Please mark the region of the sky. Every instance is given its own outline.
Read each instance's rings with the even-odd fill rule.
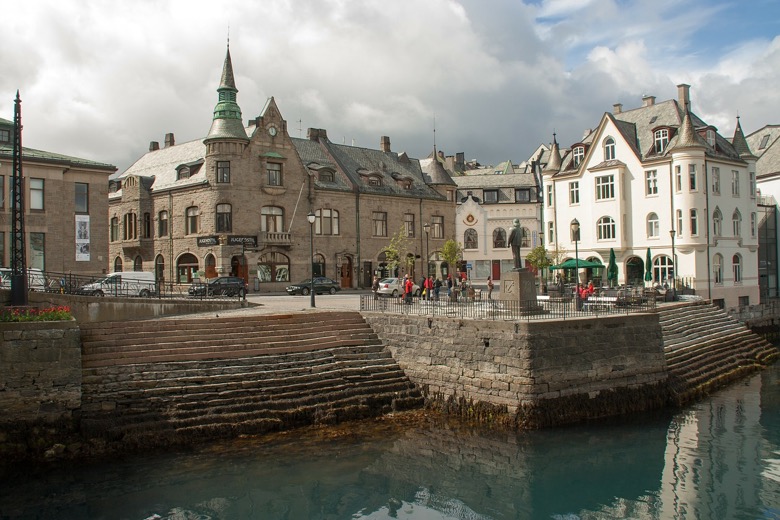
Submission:
[[[3,44],[0,48],[0,118],[12,120],[17,89],[22,97],[23,146],[113,164],[121,173],[148,150],[150,141],[163,142],[166,133],[173,132],[178,143],[205,138],[210,127],[228,39],[244,122],[259,115],[268,98],[273,95],[293,137],[306,137],[307,128],[325,128],[332,142],[379,149],[381,136],[390,136],[392,150],[425,159],[435,147],[450,156],[460,152],[484,165],[525,161],[541,143],[551,143],[553,132],[564,148],[576,142],[619,102],[627,110],[641,106],[642,95],[656,95],[657,102],[678,97],[676,84],[691,84],[692,110],[726,137],[732,137],[738,116],[746,135],[768,124],[780,124],[780,2],[770,0],[238,0],[217,2],[201,0],[24,0],[3,8]]]

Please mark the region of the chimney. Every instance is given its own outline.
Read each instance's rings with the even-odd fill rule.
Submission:
[[[382,152],[387,152],[385,153],[391,152],[391,147],[390,140],[389,136],[381,136],[380,141],[380,148]]]
[[[170,147],[175,145],[174,133],[166,133],[165,136],[165,148]]]
[[[690,110],[690,85],[686,84],[677,84],[678,92],[678,102],[684,110]]]
[[[455,158],[456,156],[456,164],[459,169],[462,170],[465,168],[465,156],[464,152],[457,152]]]
[[[655,104],[655,96],[645,95],[642,99],[643,103],[643,107],[647,107],[652,106]]]
[[[621,114],[622,112],[622,106],[624,106],[620,103],[617,103],[613,104],[613,114]]]
[[[151,141],[149,146],[149,150],[150,152],[154,151],[159,150],[160,146],[159,147],[159,142],[155,141]]]

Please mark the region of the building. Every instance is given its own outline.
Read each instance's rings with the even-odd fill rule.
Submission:
[[[112,165],[41,150],[22,147],[22,168],[24,196],[24,223],[27,267],[55,273],[95,276],[104,273],[108,259],[108,234],[106,216],[108,211],[107,192],[107,180],[117,168]],[[11,259],[13,149],[14,122],[0,118],[0,265],[9,266]]]
[[[641,285],[650,277],[648,284],[668,284],[674,276],[678,288],[690,287],[698,294],[726,307],[759,303],[756,168],[756,157],[752,154],[738,123],[732,140],[728,140],[690,111],[690,86],[678,85],[678,98],[658,103],[653,96],[645,96],[641,108],[625,111],[616,103],[613,113],[605,113],[595,130],[589,132],[564,155],[559,155],[557,142],[553,142],[551,156],[544,170],[544,214],[547,242],[567,251],[567,256],[572,259],[578,249],[580,259],[598,261],[607,266],[610,251],[614,250],[619,270],[619,283]],[[606,284],[606,269],[596,269],[580,271],[580,280],[595,278]],[[579,223],[579,239],[575,241],[572,224]]]
[[[522,259],[535,247],[544,243],[541,228],[541,188],[537,175],[529,168],[519,173],[510,160],[495,168],[491,167],[468,170],[465,175],[452,177],[458,186],[456,224],[456,233],[463,246],[463,261],[472,267],[469,277],[478,280],[485,280],[489,275],[494,280],[500,280],[503,272],[514,270],[513,254],[508,242],[508,238],[515,219],[519,219],[522,232],[522,241],[520,251]]]
[[[163,147],[152,141],[148,152],[112,183],[109,199],[111,269],[154,270],[162,281],[187,284],[198,278],[229,274],[244,277],[252,288],[275,292],[310,276],[311,272],[337,279],[343,288],[370,287],[373,274],[389,275],[387,247],[397,233],[407,239],[399,272],[420,276],[426,271],[423,260],[454,235],[455,185],[445,172],[424,172],[418,160],[392,151],[389,136],[381,137],[379,150],[333,144],[324,129],[309,128],[306,138],[290,138],[286,122],[272,97],[258,115],[244,127],[228,48],[211,127],[205,138],[177,145],[173,134],[167,134]]]

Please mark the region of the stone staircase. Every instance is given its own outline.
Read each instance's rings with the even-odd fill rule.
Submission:
[[[718,308],[706,302],[667,304],[658,308],[672,397],[680,405],[691,401],[771,363],[779,357],[778,349]]]
[[[379,415],[387,412],[423,406],[423,398],[358,312],[318,312],[312,313],[214,318],[186,318],[87,324],[82,325],[82,430],[87,436],[139,447],[187,443],[198,438],[227,437]]]

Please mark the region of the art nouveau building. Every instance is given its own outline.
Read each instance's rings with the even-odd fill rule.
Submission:
[[[112,270],[155,270],[159,279],[184,284],[198,278],[229,274],[240,276],[264,291],[280,290],[291,281],[297,282],[310,276],[310,271],[339,280],[343,288],[370,286],[373,273],[386,274],[386,248],[394,235],[401,232],[408,240],[401,271],[422,276],[425,255],[436,251],[453,233],[455,185],[445,171],[424,171],[418,160],[391,151],[389,137],[381,137],[379,150],[333,144],[324,129],[308,129],[307,139],[291,138],[274,98],[270,98],[260,115],[244,126],[236,95],[231,56],[227,51],[212,126],[205,138],[177,145],[172,134],[166,136],[164,148],[156,144],[113,183],[109,194],[110,260]],[[315,223],[310,224],[307,217],[311,212]]]
[[[107,180],[117,168],[112,165],[46,151],[22,147],[22,172],[24,180],[25,235],[27,267],[58,273],[93,276],[105,273],[108,257],[107,208]],[[8,266],[11,259],[13,149],[13,122],[0,118],[0,265]]]
[[[649,272],[653,284],[665,284],[674,276],[679,286],[690,286],[700,295],[726,307],[758,303],[756,161],[738,124],[731,142],[690,111],[689,85],[678,85],[678,98],[659,103],[651,96],[646,96],[642,107],[625,112],[618,103],[613,112],[604,114],[596,129],[587,133],[581,142],[572,144],[569,152],[560,157],[555,141],[544,173],[544,228],[548,244],[557,244],[573,258],[576,249],[581,259],[595,259],[607,265],[611,249],[616,252],[620,283],[643,284]],[[572,240],[571,225],[576,219],[580,226],[579,241]],[[606,276],[604,272],[583,272],[579,278]]]

